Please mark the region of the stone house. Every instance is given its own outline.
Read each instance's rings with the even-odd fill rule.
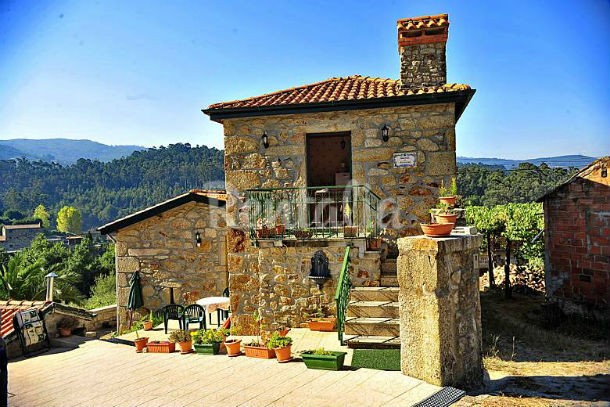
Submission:
[[[29,247],[33,239],[43,230],[41,221],[37,222],[38,223],[7,225],[0,225],[0,247],[7,251],[18,251],[23,249]]]
[[[323,81],[240,100],[213,104],[202,111],[224,127],[228,238],[228,272],[234,322],[248,330],[252,323],[251,312],[260,311],[265,326],[272,330],[279,325],[300,326],[320,307],[334,313],[334,297],[345,248],[350,247],[350,272],[353,286],[396,286],[396,255],[390,250],[370,251],[366,240],[383,233],[389,244],[397,237],[421,234],[419,223],[429,220],[429,209],[435,205],[441,184],[448,185],[456,174],[456,124],[475,92],[469,85],[446,82],[446,45],[449,25],[448,16],[444,14],[398,20],[398,51],[400,59],[400,80],[361,76],[335,77]],[[331,279],[320,288],[309,278],[314,253],[320,250],[326,256]],[[389,335],[399,336],[394,326]],[[281,228],[270,234],[276,224]]]
[[[125,328],[127,319],[127,300],[129,292],[129,280],[133,272],[140,272],[144,304],[145,309],[156,310],[172,302],[182,303],[186,293],[202,297],[220,295],[227,286],[225,195],[223,191],[213,191],[191,190],[191,191],[102,226],[98,230],[115,242],[117,283],[117,320],[118,330]]]
[[[559,304],[564,312],[588,316],[592,315],[599,319],[610,320],[610,179],[607,174],[610,163],[610,155],[595,161],[568,180],[538,200],[543,203],[545,227],[545,284],[548,299]]]

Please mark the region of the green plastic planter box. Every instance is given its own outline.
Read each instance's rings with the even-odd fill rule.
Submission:
[[[217,355],[219,352],[221,342],[213,342],[215,343],[207,344],[195,344],[193,345],[195,349],[196,353],[200,354]]]
[[[313,353],[313,351],[305,351],[301,353],[302,359],[308,368],[312,369],[331,370],[336,371],[340,370],[343,366],[346,352],[335,351],[331,351],[332,355],[318,355]]]

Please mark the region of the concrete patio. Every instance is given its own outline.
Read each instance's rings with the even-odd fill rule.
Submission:
[[[89,406],[342,406],[410,406],[437,392],[440,388],[395,372],[359,368],[336,371],[309,370],[301,361],[280,364],[273,360],[254,359],[243,356],[232,358],[222,355],[215,356],[170,354],[137,354],[131,346],[98,340],[74,339],[82,341],[76,349],[59,348],[32,358],[14,360],[9,363],[9,405],[14,407]],[[293,329],[289,335],[295,340],[293,351],[323,346],[329,349],[340,349],[335,333],[312,332],[306,329]],[[151,335],[165,336],[161,328],[157,330]]]

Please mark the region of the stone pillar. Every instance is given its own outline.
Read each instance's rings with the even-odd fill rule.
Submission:
[[[401,352],[401,369],[404,374],[440,386],[453,386],[461,388],[473,388],[481,385],[483,376],[482,357],[482,341],[478,276],[476,257],[482,240],[480,235],[442,238],[430,238],[419,236],[398,239],[399,255],[397,262],[397,273],[400,290],[399,297]]]

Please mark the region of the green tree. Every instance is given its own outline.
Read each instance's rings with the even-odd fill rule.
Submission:
[[[33,217],[42,221],[42,224],[44,228],[48,228],[50,225],[50,215],[44,205],[40,204],[36,207],[36,208],[33,213]]]
[[[57,217],[57,230],[61,232],[80,233],[82,226],[82,217],[80,211],[72,206],[63,206],[59,211]]]
[[[497,238],[502,232],[505,226],[501,219],[497,215],[497,207],[470,206],[466,208],[466,213],[465,213],[467,221],[475,226],[485,237],[488,260],[489,287],[495,287],[495,281],[493,269],[493,261],[492,248]]]
[[[506,260],[504,268],[505,276],[505,298],[512,298],[512,288],[510,284],[510,264],[512,251],[515,250],[518,259],[529,248],[531,253],[532,246],[537,244],[541,248],[541,242],[532,242],[535,236],[539,234],[544,227],[542,212],[542,204],[538,203],[531,203],[527,204],[511,204],[503,205],[497,208],[497,215],[504,225],[501,235],[505,238],[505,254]]]

